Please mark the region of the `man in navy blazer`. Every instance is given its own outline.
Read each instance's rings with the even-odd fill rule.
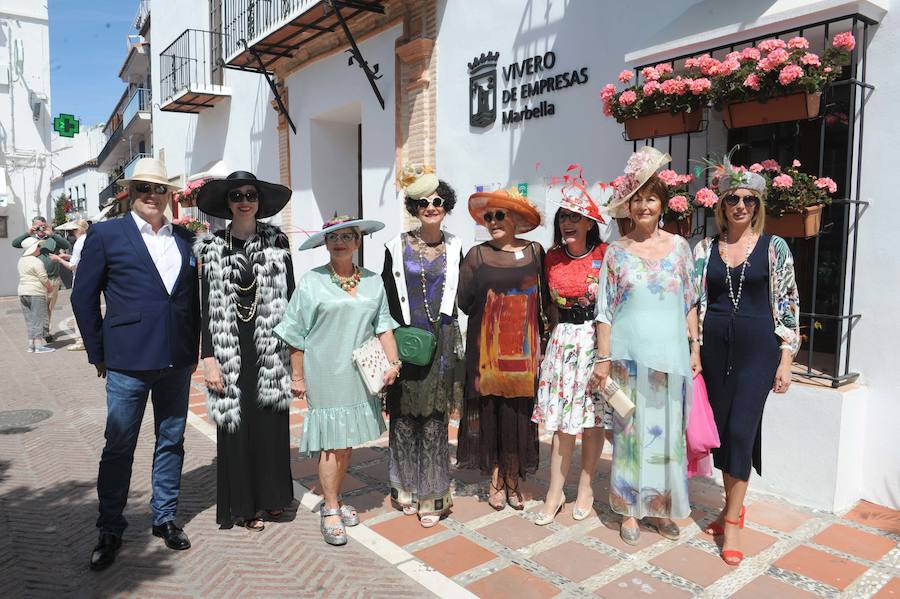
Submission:
[[[91,555],[91,570],[102,570],[113,563],[127,524],[123,514],[128,495],[134,452],[148,396],[152,400],[156,434],[152,476],[153,535],[163,538],[169,548],[179,550],[191,547],[187,536],[175,522],[184,452],[183,443],[191,376],[198,362],[199,340],[199,303],[197,266],[192,251],[193,232],[168,222],[164,214],[172,189],[161,162],[147,158],[137,162],[133,176],[126,180],[132,212],[121,218],[93,225],[86,238],[71,300],[90,364],[95,365],[98,376],[105,377],[108,411],[105,434],[106,442],[101,458],[97,485],[99,500],[99,540]],[[105,297],[105,317],[100,312],[100,293]]]

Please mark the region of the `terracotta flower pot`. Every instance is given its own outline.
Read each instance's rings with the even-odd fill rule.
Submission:
[[[672,114],[668,111],[664,111],[646,115],[636,118],[625,120],[625,126],[626,136],[628,141],[673,135],[690,132],[695,132],[700,130],[702,118],[702,108],[692,112]]]
[[[685,238],[690,238],[692,231],[692,218],[684,218],[686,219],[668,222],[663,224],[662,229],[670,233],[681,236]]]
[[[767,214],[764,228],[766,233],[786,238],[808,238],[817,235],[821,228],[822,211],[825,205],[817,204],[806,208],[798,212],[786,212],[780,217],[775,217]]]
[[[770,97],[765,103],[756,100],[745,102],[736,102],[725,105],[722,112],[726,127],[732,129],[760,125],[809,119],[818,116],[820,107],[821,93],[797,93],[782,96]]]

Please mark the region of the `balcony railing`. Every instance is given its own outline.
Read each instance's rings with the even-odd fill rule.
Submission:
[[[97,159],[98,165],[103,165],[106,159],[118,143],[123,137],[123,126],[120,122],[119,124],[107,140]]]
[[[257,38],[276,29],[306,10],[317,4],[320,0],[225,0],[225,18],[224,29],[226,42],[225,47],[225,56],[229,57],[245,50],[239,40],[244,40],[249,44]]]
[[[204,30],[187,29],[160,54],[161,89],[162,105],[164,110],[184,112],[196,112],[201,108],[210,107],[227,94],[222,86],[224,64],[222,60],[223,44],[223,34]]]
[[[119,174],[99,193],[98,200],[98,208],[102,210],[119,192],[120,182],[124,177],[124,174]]]
[[[150,17],[150,0],[140,0],[139,6],[133,24],[135,29],[140,32],[144,27]]]
[[[132,176],[134,167],[138,160],[142,158],[148,158],[153,157],[149,154],[145,153],[136,153],[130,158],[128,162],[125,166],[123,170],[123,178],[129,178]]]
[[[150,110],[152,97],[150,89],[144,88],[137,88],[134,91],[128,103],[123,110],[123,123],[126,128],[135,116],[140,112],[147,112]]]

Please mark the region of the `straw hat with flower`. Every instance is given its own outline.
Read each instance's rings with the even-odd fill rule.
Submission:
[[[533,204],[515,188],[486,192],[476,192],[470,196],[468,206],[470,214],[478,224],[485,226],[483,215],[487,212],[498,209],[505,210],[517,216],[517,234],[526,233],[541,225],[541,214]]]
[[[615,191],[607,207],[611,216],[615,218],[625,218],[629,217],[628,202],[632,195],[652,177],[658,170],[671,161],[671,157],[651,146],[644,146],[628,158],[623,176],[617,179],[617,183],[614,183]]]

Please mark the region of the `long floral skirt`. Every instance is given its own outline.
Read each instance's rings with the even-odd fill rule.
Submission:
[[[416,506],[420,514],[439,513],[453,505],[450,488],[448,426],[446,417],[438,411],[429,416],[415,416],[392,414],[390,419],[389,438],[390,457],[389,472],[392,499],[403,506]]]
[[[630,360],[613,361],[611,375],[635,404],[635,411],[627,421],[622,421],[617,415],[613,417],[613,455],[609,501],[612,510],[622,515],[640,518],[646,517],[685,518],[690,514],[687,479],[685,438],[686,406],[690,405],[691,382],[687,377],[653,370]]]
[[[592,371],[595,352],[595,336],[593,322],[581,323],[560,323],[553,330],[540,370],[540,375],[535,407],[531,419],[533,423],[544,424],[546,431],[556,431],[573,435],[580,434],[584,428],[604,427],[609,422],[604,422],[603,402],[585,392]]]

